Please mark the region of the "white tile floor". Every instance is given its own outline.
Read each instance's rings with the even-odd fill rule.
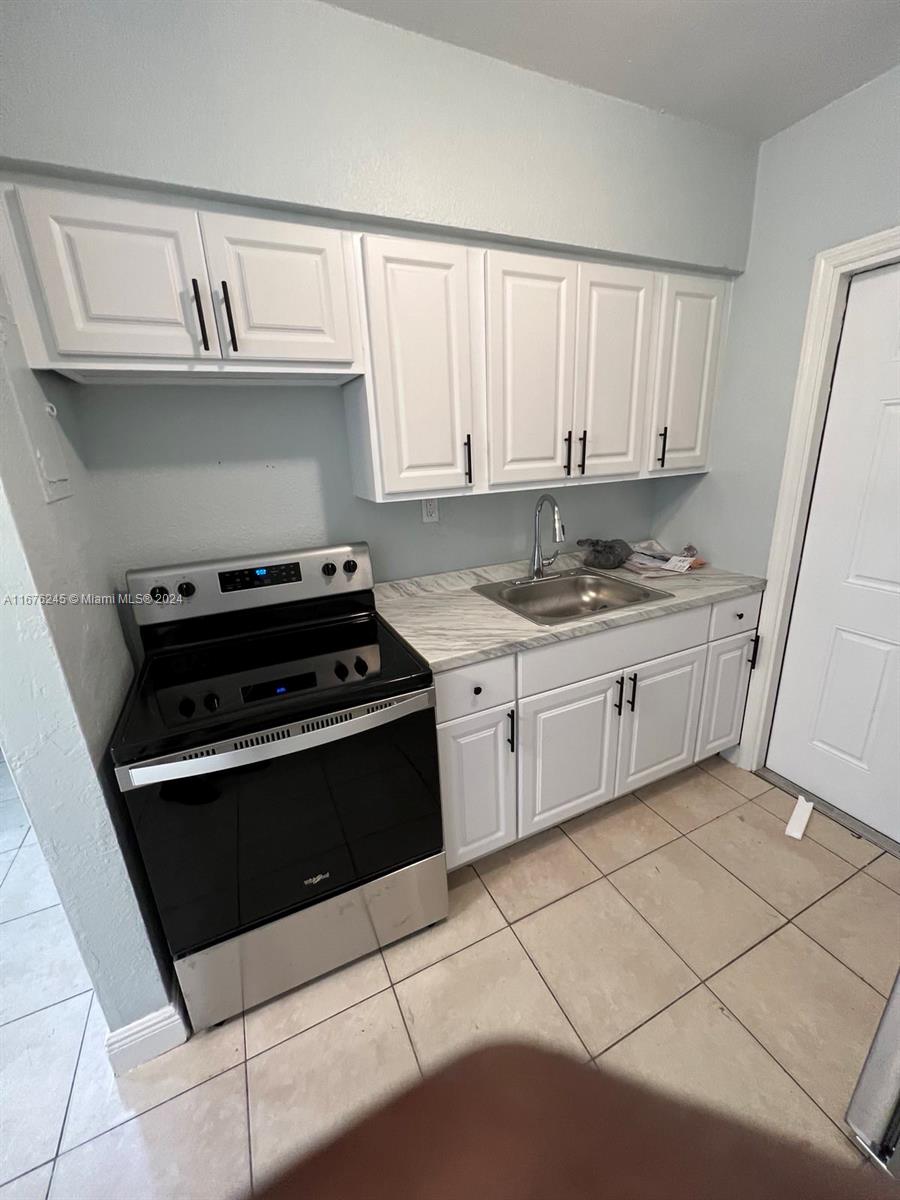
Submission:
[[[859,1161],[843,1123],[844,1109],[900,959],[900,862],[817,813],[799,844],[782,834],[791,799],[717,758],[453,874],[449,920],[213,1030],[122,1078],[113,1077],[104,1050],[105,1025],[28,822],[8,779],[0,780],[0,1200],[220,1200],[249,1195],[252,1186],[390,1093],[464,1048],[499,1035],[535,1040],[801,1141],[846,1161]]]

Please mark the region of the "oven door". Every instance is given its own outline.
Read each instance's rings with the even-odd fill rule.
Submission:
[[[433,688],[254,736],[235,750],[234,743],[198,749],[196,758],[160,760],[118,768],[117,773],[169,946],[177,958],[442,851],[442,835]]]

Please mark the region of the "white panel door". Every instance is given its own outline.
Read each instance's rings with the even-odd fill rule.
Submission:
[[[487,255],[487,374],[490,446],[490,481],[494,483],[562,480],[571,470],[577,448],[573,446],[573,397],[577,263],[525,254],[490,251]]]
[[[900,837],[900,479],[900,265],[858,275],[851,284],[803,550],[766,765],[797,785],[899,841]]]
[[[469,324],[468,252],[464,246],[368,236],[364,238],[365,281],[384,491],[389,493],[465,487],[471,484],[473,463],[472,364]]]
[[[518,756],[519,760],[519,836],[526,836],[559,823],[612,798],[614,794],[616,749],[619,720],[615,707],[621,675],[617,672],[555,690],[519,702]]]
[[[222,344],[226,358],[278,360],[282,361],[353,362],[354,352],[341,231],[284,220],[270,220],[229,213],[200,212],[200,220]]]
[[[438,745],[445,846],[448,868],[453,868],[483,856],[516,840],[516,793],[514,725],[514,708],[501,706],[438,726]]]
[[[575,384],[575,444],[573,474],[593,476],[639,472],[645,458],[644,437],[649,382],[648,378],[649,356],[654,320],[654,272],[600,264],[580,264],[578,280],[578,311]]]
[[[752,655],[755,633],[747,632],[719,640],[709,644],[700,714],[695,760],[702,760],[739,743],[751,670]]]
[[[60,354],[196,359],[221,358],[197,214],[194,210],[37,187],[19,187],[18,193],[56,347]]]
[[[616,794],[622,794],[689,765],[694,761],[699,712],[707,648],[706,645],[641,664],[625,673],[624,705],[619,741],[616,780]]]
[[[710,420],[716,384],[723,317],[729,285],[725,280],[667,274],[662,274],[659,325],[654,386],[653,413],[650,432],[648,469],[653,472],[701,467],[707,464]]]

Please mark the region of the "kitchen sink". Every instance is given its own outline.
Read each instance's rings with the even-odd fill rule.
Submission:
[[[510,580],[474,586],[472,590],[537,624],[552,625],[658,599],[671,597],[671,593],[645,587],[605,573],[584,568],[578,568],[537,579]]]

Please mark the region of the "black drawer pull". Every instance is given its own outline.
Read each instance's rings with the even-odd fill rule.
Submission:
[[[584,429],[578,441],[581,443],[580,466],[580,474],[584,476],[586,469],[586,456],[587,430]]]
[[[618,696],[614,706],[614,707],[620,717],[623,711],[623,704],[625,681],[624,675],[619,677],[617,682],[618,692]]]
[[[753,640],[751,654],[749,661],[751,671],[755,669],[757,663],[760,640],[759,634],[756,634]]]
[[[745,614],[742,612],[738,612],[734,615],[736,615],[736,619],[741,620],[743,620]]]
[[[475,686],[473,689],[473,694],[476,696],[480,696],[483,690],[481,686]]]
[[[471,434],[467,434],[464,442],[465,462],[465,479],[467,484],[473,484],[472,438]]]
[[[572,456],[572,445],[573,435],[571,429],[563,440],[566,447],[566,457],[564,467],[564,472],[566,476],[571,476]]]
[[[233,352],[238,353],[238,347],[232,310],[227,282],[222,280],[222,291],[225,307],[230,339],[232,344]]]
[[[507,739],[511,752],[515,752],[515,709],[510,709],[508,712],[509,730],[509,735]]]
[[[628,701],[629,708],[633,711],[635,710],[636,698],[636,692],[638,680],[638,674],[634,673],[629,676],[632,685],[630,697]]]
[[[194,297],[197,308],[198,318],[203,348],[205,351],[209,351],[210,347],[205,319],[203,311],[198,279],[192,278],[192,284]]]

